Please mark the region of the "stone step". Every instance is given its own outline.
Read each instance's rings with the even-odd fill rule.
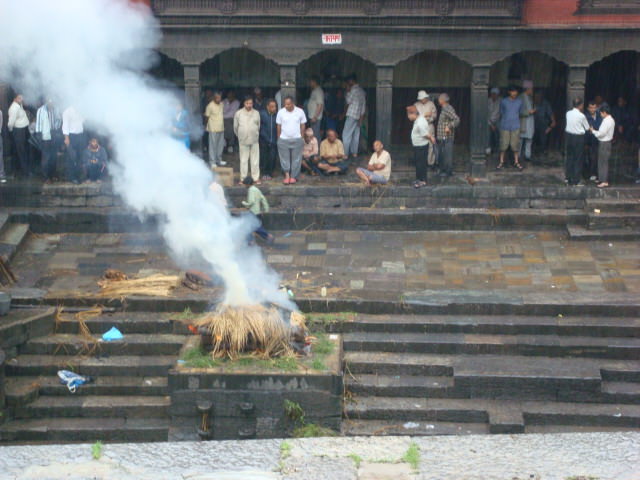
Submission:
[[[88,375],[96,377],[103,376],[136,376],[140,377],[159,376],[166,376],[168,370],[174,366],[177,359],[177,355],[149,356],[124,356],[92,357],[52,355],[21,355],[6,362],[5,367],[7,375],[14,376],[36,376],[40,375],[55,376],[60,369],[71,370],[82,375]]]
[[[596,229],[592,229],[579,225],[568,225],[567,229],[570,240],[589,241],[631,241],[640,240],[640,228],[635,229],[633,228]]]
[[[8,222],[10,217],[9,213],[5,211],[0,211],[0,235]]]
[[[632,399],[616,398],[604,393],[602,389],[601,368],[612,369],[623,368],[626,362],[578,358],[559,358],[495,355],[438,355],[383,352],[346,352],[345,360],[346,381],[355,382],[360,376],[379,377],[392,377],[397,383],[408,376],[439,375],[444,380],[453,380],[453,385],[443,390],[430,390],[427,396],[443,398],[496,398],[526,400],[542,400],[602,403],[635,403]],[[415,389],[419,395],[421,390]]]
[[[61,418],[14,420],[0,426],[0,442],[7,443],[14,442],[45,442],[56,443],[83,442],[92,443],[96,441],[109,442],[156,442],[167,441],[169,418],[113,418]]]
[[[487,424],[483,423],[472,423],[434,422],[429,421],[423,422],[405,421],[407,422],[399,422],[380,420],[364,420],[344,419],[342,425],[342,434],[346,436],[424,436],[447,435],[480,435],[489,433],[489,428]]]
[[[465,316],[451,315],[433,315],[429,316],[413,315],[376,315],[358,314],[353,321],[331,323],[326,326],[335,333],[372,332],[403,333],[455,333],[497,335],[542,335],[612,337],[640,337],[640,319],[627,317],[600,317],[572,316],[539,317],[504,315],[469,315]]]
[[[617,403],[640,404],[640,383],[624,382],[602,382],[602,391],[604,395],[610,399],[611,403]]]
[[[85,395],[77,396],[70,394],[66,396],[42,396],[28,404],[14,407],[13,415],[16,419],[39,418],[57,418],[62,417],[69,418],[76,417],[80,418],[84,417],[101,418],[113,417],[136,418],[162,418],[167,417],[171,399],[167,396],[113,396]]]
[[[614,212],[610,213],[589,213],[587,225],[589,229],[619,229],[621,228],[640,229],[640,212]]]
[[[345,351],[376,351],[416,353],[467,354],[497,354],[512,355],[588,357],[626,359],[640,359],[640,338],[576,337],[549,335],[488,335],[466,334],[419,334],[415,333],[395,334],[362,332],[344,334],[343,341]]]
[[[114,395],[157,396],[168,395],[168,382],[166,377],[96,377],[93,382],[77,388],[73,396],[98,395]],[[57,376],[41,377],[10,377],[6,379],[6,395],[7,401],[11,406],[30,402],[39,396],[66,396],[70,395],[68,388],[60,382]]]
[[[640,198],[589,198],[585,200],[585,210],[589,213],[595,213],[594,210],[600,210],[600,213],[623,212],[640,212]]]
[[[0,231],[0,255],[10,261],[14,258],[26,238],[30,228],[28,224],[16,223],[6,223]]]
[[[614,366],[604,366],[601,370],[603,380],[611,382],[631,382],[640,383],[640,366],[637,365],[637,361],[632,363]]]
[[[91,333],[98,336],[109,330],[112,326],[118,328],[124,335],[131,334],[168,334],[175,333],[173,323],[167,314],[157,313],[119,313],[104,314],[96,317],[85,319],[85,323]],[[66,334],[75,334],[79,333],[79,322],[72,316],[63,316],[62,320],[57,323],[57,333]]]
[[[415,397],[436,397],[441,398],[449,396],[449,392],[453,389],[454,383],[453,378],[449,377],[430,377],[426,376],[398,375],[394,376],[386,375],[374,375],[360,374],[362,375],[350,376],[345,377],[345,384],[347,389],[352,393],[357,395]]]
[[[88,340],[78,335],[72,334],[56,334],[50,336],[34,338],[20,348],[20,353],[27,355],[78,355],[78,354],[95,356],[108,355],[138,355],[142,356],[149,355],[177,355],[187,336],[170,334],[126,334],[122,340],[112,341],[104,341],[99,337]]]
[[[297,230],[305,227],[314,230],[333,230],[428,231],[445,230],[449,231],[490,230],[510,231],[515,230],[564,230],[568,224],[586,224],[586,215],[583,209],[481,208],[407,208],[403,210],[395,208],[288,208],[273,208],[264,219],[265,227],[270,230]],[[17,221],[30,224],[34,233],[111,233],[148,231],[158,226],[159,217],[149,216],[142,221],[138,216],[121,209],[24,209],[14,212],[12,217]]]
[[[496,418],[501,426],[515,421],[502,419],[499,412],[507,410],[511,412],[508,416],[517,420],[516,412],[521,412],[524,425],[519,426],[523,430],[530,425],[566,425],[640,428],[640,405],[594,404],[580,404],[564,402],[515,402],[503,400],[463,399],[435,399],[388,397],[356,397],[355,401],[345,406],[345,417],[349,419],[362,420],[385,420],[422,422],[441,421],[459,423],[490,423],[490,418]],[[511,428],[518,426],[512,424]]]

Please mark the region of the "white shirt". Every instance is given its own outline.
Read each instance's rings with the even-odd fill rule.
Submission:
[[[324,92],[321,87],[316,87],[311,93],[307,108],[309,118],[315,118],[319,121],[323,118],[324,98]],[[316,117],[316,112],[319,106],[321,106],[320,112]]]
[[[580,135],[584,135],[589,129],[589,125],[587,120],[585,116],[581,111],[576,108],[574,108],[566,113],[566,127],[565,132],[569,134]]]
[[[29,126],[29,120],[25,110],[24,110],[23,106],[15,102],[13,102],[8,110],[8,121],[7,126],[10,132],[15,128],[24,128]]]
[[[285,139],[294,139],[302,137],[300,125],[304,124],[308,121],[303,110],[294,106],[294,110],[290,112],[286,108],[282,108],[278,113],[276,119],[276,123],[281,126],[281,133],[280,138]]]
[[[607,117],[603,119],[599,130],[594,130],[593,134],[599,141],[603,142],[607,142],[612,141],[615,131],[615,122],[614,118],[609,114]]]
[[[76,109],[72,105],[63,112],[62,119],[62,131],[65,136],[72,134],[82,134],[84,131],[84,119]]]
[[[382,150],[379,156],[377,152],[373,153],[368,163],[370,165],[379,165],[381,164],[385,166],[383,169],[377,170],[373,172],[384,177],[387,181],[390,179],[391,171],[391,159],[390,155],[386,150]]]
[[[431,142],[425,137],[429,134],[429,125],[425,117],[419,115],[414,122],[411,134],[411,140],[413,146],[425,146]]]

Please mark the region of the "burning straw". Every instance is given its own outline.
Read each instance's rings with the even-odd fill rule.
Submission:
[[[304,329],[303,315],[296,313],[292,314],[292,322],[287,322],[282,316],[282,310],[275,307],[268,307],[261,305],[256,305],[241,307],[231,307],[227,305],[222,305],[215,311],[206,314],[195,322],[195,326],[211,335],[213,348],[212,353],[213,358],[222,358],[227,357],[233,359],[244,353],[251,352],[262,358],[271,358],[295,354],[291,343],[295,330]]]
[[[169,296],[174,288],[178,286],[180,282],[180,277],[175,275],[156,274],[141,278],[129,279],[123,274],[120,276],[113,274],[113,271],[109,271],[98,283],[101,289],[100,294],[107,297],[114,298],[137,295],[164,297]]]

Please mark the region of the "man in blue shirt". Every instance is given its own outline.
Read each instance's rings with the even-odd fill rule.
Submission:
[[[276,100],[270,99],[266,101],[266,108],[260,111],[260,131],[259,135],[260,155],[260,171],[263,172],[263,180],[271,180],[272,178],[278,156],[277,143],[277,126],[276,122],[277,110]]]
[[[518,95],[518,89],[514,86],[510,86],[508,90],[508,96],[502,99],[500,106],[500,159],[497,170],[504,168],[505,154],[510,147],[514,156],[514,166],[520,170],[524,170],[519,161],[520,141],[520,114],[523,104],[522,100]]]

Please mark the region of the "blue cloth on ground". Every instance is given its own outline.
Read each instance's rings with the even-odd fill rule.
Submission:
[[[123,339],[123,335],[116,327],[112,327],[111,329],[104,334],[103,333],[102,339],[106,341],[110,341],[119,340]]]

